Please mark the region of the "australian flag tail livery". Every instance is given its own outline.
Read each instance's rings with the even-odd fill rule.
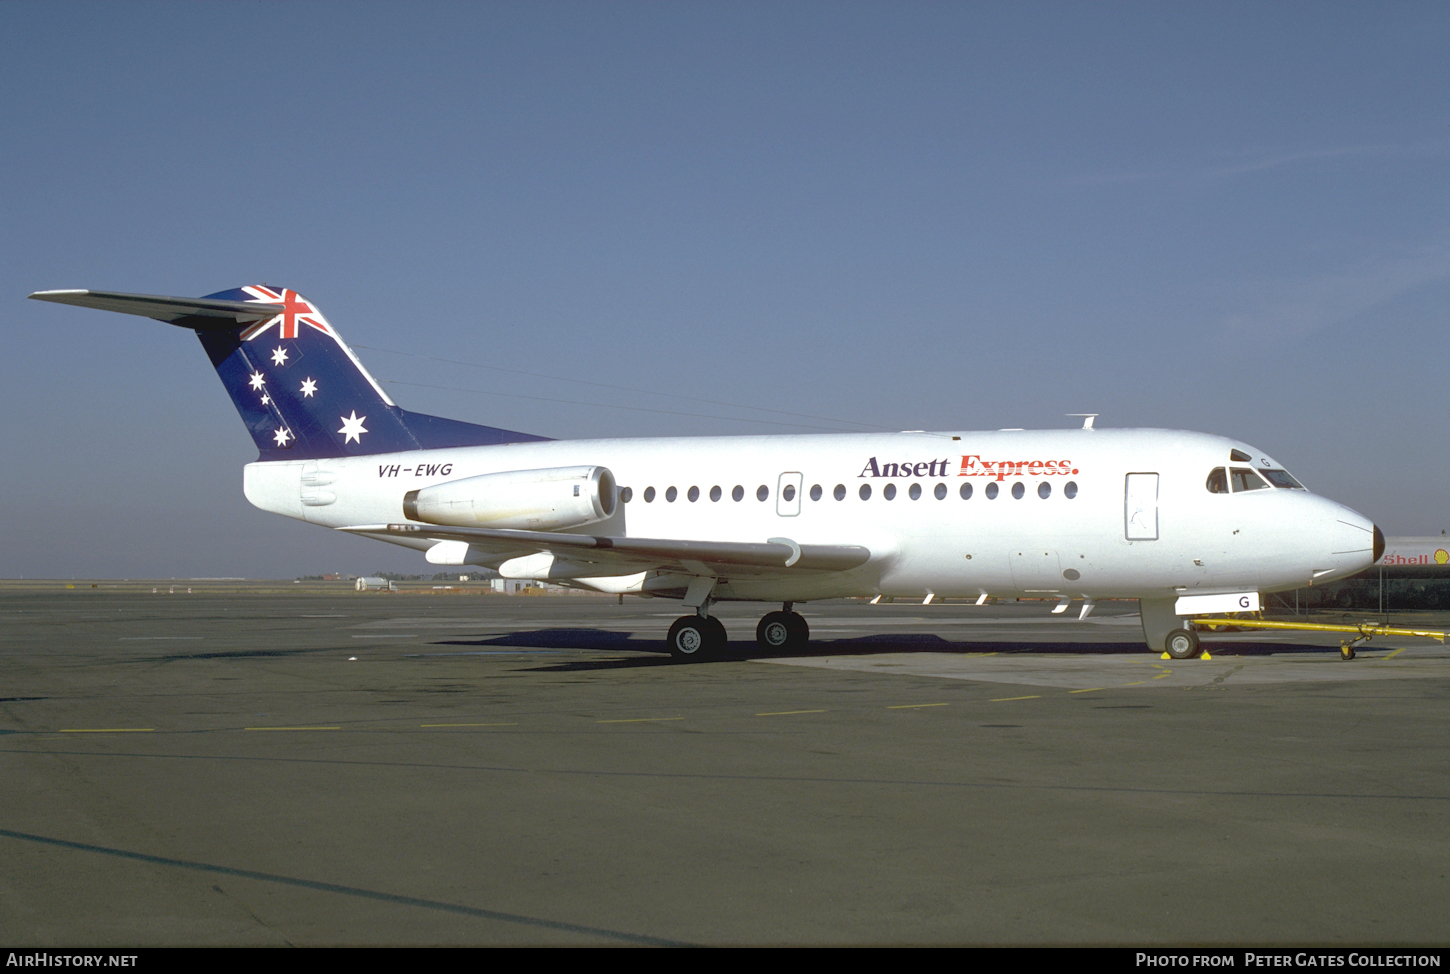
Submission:
[[[539,441],[547,438],[410,412],[395,405],[316,307],[293,290],[254,284],[198,298],[172,297],[83,290],[41,291],[31,298],[152,317],[195,331],[260,452],[260,460],[314,459],[438,448]]]

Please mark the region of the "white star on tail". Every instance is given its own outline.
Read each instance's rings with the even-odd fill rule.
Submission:
[[[304,397],[312,397],[317,389],[317,382],[310,377],[303,381],[300,390]]]
[[[265,383],[265,379],[259,371],[251,374],[250,381],[251,388],[254,390],[260,390]]]
[[[284,427],[279,427],[275,432],[274,437],[277,446],[282,447],[287,446],[289,441],[292,437],[290,430]]]
[[[270,395],[264,394],[262,397],[261,402],[263,405],[267,405],[271,403]]]
[[[344,426],[336,432],[345,434],[345,444],[349,442],[360,442],[360,434],[368,432],[362,425],[366,418],[357,416],[354,409],[349,417],[339,417]]]
[[[272,351],[272,360],[275,365],[285,365],[288,357],[286,350],[280,346]]]

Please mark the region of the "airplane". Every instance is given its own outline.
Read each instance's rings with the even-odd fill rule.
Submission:
[[[678,599],[686,611],[668,630],[668,651],[681,661],[716,658],[727,650],[727,632],[710,607],[721,600],[781,603],[758,621],[757,642],[768,651],[800,651],[809,641],[809,626],[795,604],[840,597],[1054,599],[1056,613],[1080,599],[1085,619],[1099,599],[1139,599],[1144,642],[1178,660],[1199,655],[1194,614],[1259,610],[1263,595],[1346,577],[1372,565],[1384,551],[1384,535],[1370,519],[1304,488],[1281,464],[1248,443],[1184,430],[1095,428],[1091,414],[1075,429],[734,436],[563,441],[407,411],[395,404],[313,303],[291,289],[252,285],[195,298],[84,290],[39,291],[32,299],[151,317],[195,332],[260,452],[243,475],[245,498],[264,511],[422,551],[430,564],[487,566],[509,579],[544,580],[601,592]]]

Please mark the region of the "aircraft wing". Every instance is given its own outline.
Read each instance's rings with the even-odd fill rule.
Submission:
[[[181,318],[196,317],[226,319],[218,322],[216,327],[234,328],[238,323],[268,318],[286,312],[286,306],[279,304],[199,298],[188,298],[89,290],[50,290],[32,293],[29,298],[39,300],[144,316],[171,323]],[[195,327],[195,323],[188,323],[188,327]]]
[[[757,543],[611,537],[521,530],[459,527],[413,524],[343,526],[338,530],[381,537],[411,536],[444,541],[460,541],[503,557],[544,551],[569,562],[600,565],[600,575],[627,574],[652,568],[694,575],[780,575],[798,572],[843,572],[867,563],[871,551],[861,546],[827,545],[801,545],[783,538]]]

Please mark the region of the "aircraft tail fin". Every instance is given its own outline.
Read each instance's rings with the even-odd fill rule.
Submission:
[[[315,306],[293,290],[254,285],[193,298],[82,290],[44,291],[29,295],[35,299],[147,316],[195,331],[256,445],[262,460],[315,459],[425,449],[544,440],[537,436],[410,412],[396,405]]]

